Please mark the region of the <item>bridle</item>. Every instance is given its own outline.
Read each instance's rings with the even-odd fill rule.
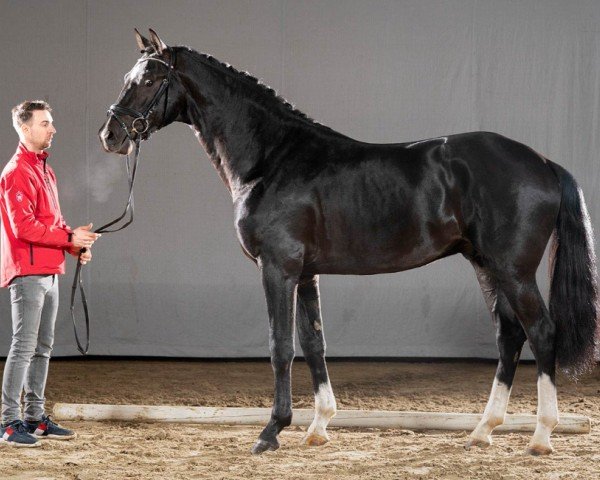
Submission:
[[[107,111],[107,115],[115,119],[126,133],[128,138],[133,141],[131,133],[135,133],[139,136],[147,132],[149,125],[148,117],[153,113],[153,109],[159,101],[164,92],[166,93],[163,120],[166,113],[166,109],[168,102],[168,88],[174,72],[175,54],[175,50],[169,49],[170,55],[169,54],[170,62],[168,63],[161,59],[154,57],[148,57],[138,60],[138,63],[145,61],[156,61],[165,65],[168,68],[167,75],[162,81],[159,89],[158,89],[150,102],[142,112],[116,104],[111,105]],[[129,129],[125,123],[119,115],[125,115],[133,118]]]
[[[149,103],[144,110],[140,112],[133,109],[116,104],[111,105],[107,112],[108,116],[114,118],[125,132],[129,140],[135,144],[133,162],[130,162],[129,154],[126,155],[126,161],[129,189],[128,201],[124,211],[121,216],[95,230],[94,233],[112,233],[124,229],[133,222],[134,214],[134,205],[133,190],[140,149],[141,136],[149,130],[149,118],[164,93],[165,99],[162,122],[164,125],[166,118],[166,111],[168,103],[168,89],[174,73],[175,51],[168,47],[170,61],[168,63],[161,59],[153,57],[142,58],[137,62],[148,61],[157,61],[163,64],[168,68],[167,75],[162,81],[160,86]],[[80,251],[71,292],[70,311],[74,329],[75,338],[79,352],[84,355],[89,351],[89,315],[83,282],[81,278],[81,255],[87,250],[83,247]],[[86,344],[85,348],[81,345],[77,331],[74,310],[75,297],[78,284],[80,292],[85,316],[86,330]],[[130,217],[121,227],[110,230],[109,228],[123,219],[129,213]],[[120,116],[129,116],[133,118],[129,129]]]

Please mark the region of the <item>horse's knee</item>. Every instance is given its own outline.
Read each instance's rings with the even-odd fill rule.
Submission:
[[[293,361],[295,354],[294,347],[274,346],[271,350],[271,361],[273,368],[279,371],[289,369]]]

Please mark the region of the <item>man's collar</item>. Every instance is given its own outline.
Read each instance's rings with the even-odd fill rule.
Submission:
[[[36,153],[31,151],[20,141],[17,150],[17,154],[21,156],[25,156],[27,158],[32,162],[45,161],[49,155],[45,150],[40,153]]]

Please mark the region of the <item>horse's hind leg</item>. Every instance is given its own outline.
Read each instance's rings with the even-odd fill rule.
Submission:
[[[470,436],[465,448],[469,448],[473,446],[488,446],[492,443],[491,434],[494,428],[501,425],[504,421],[511,389],[522,347],[526,339],[525,333],[504,294],[497,288],[497,283],[491,274],[473,263],[487,304],[493,316],[497,331],[496,337],[499,354],[499,360],[490,396],[482,418]]]
[[[319,294],[318,277],[301,278],[298,286],[297,325],[301,346],[307,363],[311,371],[315,401],[315,416],[304,440],[307,445],[313,446],[322,445],[329,440],[326,430],[327,425],[336,412],[336,403],[329,379],[325,358],[325,344],[321,314]]]
[[[550,434],[558,422],[558,411],[555,381],[555,364],[556,358],[555,345],[556,327],[555,323],[551,318],[542,298],[535,281],[535,276],[531,275],[528,279],[514,280],[503,283],[502,289],[525,330],[531,348],[536,360],[537,368],[538,405],[536,429],[527,449],[528,453],[535,455],[549,454],[553,451],[550,441]]]

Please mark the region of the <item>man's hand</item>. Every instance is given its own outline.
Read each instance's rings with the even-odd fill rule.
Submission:
[[[92,257],[91,249],[86,247],[86,251],[81,254],[80,264],[84,265],[88,262],[91,261]],[[73,256],[78,258],[82,249],[72,247],[68,249],[68,253],[72,255]]]
[[[86,226],[80,226],[73,230],[72,239],[73,246],[76,248],[90,248],[93,244],[95,240],[101,236],[101,234],[97,234],[91,231],[93,224],[91,223]]]
[[[91,249],[89,248],[87,248],[85,252],[81,253],[80,262],[83,266],[84,265],[88,262],[91,261],[92,257]]]

